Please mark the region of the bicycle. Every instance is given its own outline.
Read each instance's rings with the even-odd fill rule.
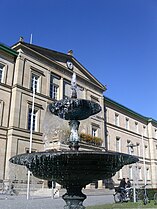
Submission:
[[[155,193],[154,196],[154,205],[157,205],[157,193]]]
[[[131,187],[130,188],[122,189],[118,187],[115,187],[115,190],[114,195],[113,193],[115,203],[126,202],[130,200],[131,201],[133,196],[132,193],[133,191]]]
[[[142,200],[144,204],[145,205],[151,202],[149,201],[151,200],[149,200],[146,188],[147,184],[141,187],[137,190],[137,200]]]
[[[9,195],[13,196],[14,195],[18,195],[18,192],[14,189],[14,185],[11,185],[9,188],[9,186],[5,188],[2,189],[2,194],[5,195]]]

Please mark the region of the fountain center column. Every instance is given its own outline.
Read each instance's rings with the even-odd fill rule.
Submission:
[[[79,149],[79,145],[80,139],[78,133],[78,131],[80,123],[78,120],[71,120],[69,123],[70,129],[71,131],[69,139],[69,144],[70,142],[69,148],[72,150],[77,150]]]

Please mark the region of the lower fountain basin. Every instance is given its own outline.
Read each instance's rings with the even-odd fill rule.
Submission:
[[[100,180],[107,179],[115,175],[115,173],[119,170],[125,165],[134,163],[138,161],[138,158],[134,156],[122,153],[112,152],[106,152],[100,151],[102,152],[82,151],[46,151],[44,152],[38,152],[26,154],[17,155],[11,158],[10,161],[12,163],[26,166],[33,174],[35,177],[46,180],[52,180],[66,187],[71,185],[80,186],[84,186],[96,180]]]

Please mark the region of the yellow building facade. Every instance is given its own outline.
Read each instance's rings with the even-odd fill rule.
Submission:
[[[71,96],[71,78],[74,71],[76,73],[77,81],[77,92],[78,98],[88,99],[97,102],[101,105],[102,109],[100,113],[81,122],[79,132],[81,134],[88,134],[87,140],[81,141],[81,149],[106,150],[116,151],[135,155],[139,157],[139,162],[134,165],[125,166],[122,170],[119,171],[113,179],[116,185],[119,183],[120,179],[124,177],[129,178],[137,185],[143,185],[146,181],[150,187],[157,188],[157,121],[143,116],[127,108],[108,98],[104,97],[104,93],[106,89],[82,64],[74,58],[72,49],[66,54],[42,47],[26,43],[21,40],[10,48],[2,44],[0,46],[0,181],[15,181],[27,184],[27,170],[23,168],[18,168],[18,171],[12,170],[8,160],[14,155],[29,152],[30,144],[30,135],[33,93],[33,80],[35,83],[35,95],[33,119],[33,131],[32,152],[41,151],[45,149],[68,149],[68,145],[62,140],[62,136],[54,135],[49,134],[53,132],[58,122],[50,115],[46,121],[45,116],[47,112],[47,107],[51,102]],[[89,135],[99,140],[91,143]],[[66,125],[61,123],[60,127],[65,129]],[[99,187],[104,186],[99,182]],[[69,131],[67,125],[67,132]],[[45,129],[47,132],[45,135]]]

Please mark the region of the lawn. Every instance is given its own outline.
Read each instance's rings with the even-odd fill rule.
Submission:
[[[123,209],[129,208],[133,209],[138,208],[138,209],[143,208],[150,208],[157,209],[157,205],[154,205],[154,201],[151,201],[151,202],[146,205],[145,205],[141,202],[135,203],[131,202],[125,203],[107,204],[96,206],[88,206],[87,209],[121,209],[125,208]]]

